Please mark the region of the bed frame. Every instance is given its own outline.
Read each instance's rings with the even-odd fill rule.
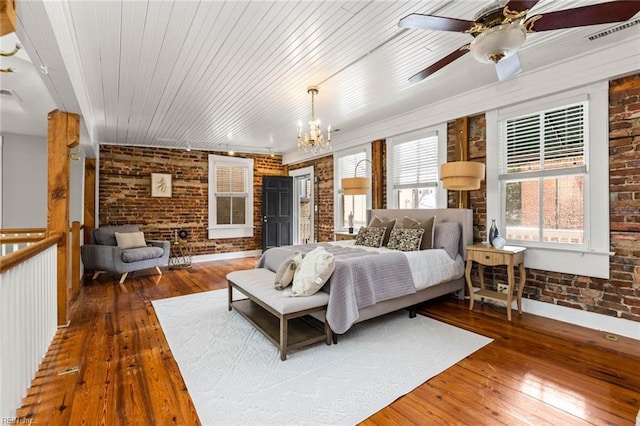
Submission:
[[[472,209],[374,209],[367,211],[367,224],[374,215],[386,220],[395,218],[400,222],[407,216],[420,221],[428,219],[435,215],[436,219],[435,223],[452,222],[457,222],[461,224],[461,240],[459,246],[459,252],[466,261],[466,246],[473,244]],[[464,276],[458,279],[431,286],[416,293],[397,298],[384,301],[360,310],[359,322],[402,309],[408,308],[431,299],[463,290],[465,285],[465,280]]]

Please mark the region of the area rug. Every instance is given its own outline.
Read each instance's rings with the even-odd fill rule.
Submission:
[[[410,319],[406,311],[397,312],[357,325],[340,338],[337,345],[318,344],[290,352],[286,361],[281,361],[278,349],[235,312],[227,311],[227,289],[152,301],[153,305],[174,357],[177,362],[203,425],[252,424],[302,425],[308,424],[353,425],[365,419],[423,383],[489,343],[491,339],[421,316]]]

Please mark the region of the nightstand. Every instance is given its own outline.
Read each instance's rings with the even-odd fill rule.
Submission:
[[[353,233],[351,234],[347,232],[343,231],[337,231],[335,232],[334,233],[335,239],[336,241],[347,240],[355,240],[357,233]]]
[[[518,286],[516,299],[519,314],[522,314],[521,298],[526,278],[524,262],[524,255],[526,248],[522,247],[506,246],[502,249],[497,249],[487,245],[474,245],[466,247],[466,253],[467,259],[465,275],[470,299],[470,305],[469,309],[472,310],[474,303],[474,296],[480,296],[482,301],[486,298],[499,301],[506,303],[508,321],[511,321],[511,309],[513,297],[515,281],[514,276],[514,267],[519,266],[520,280]],[[496,291],[488,290],[484,288],[484,266],[495,266],[498,265],[507,265],[508,283],[507,293],[503,293]],[[478,262],[480,289],[474,292],[472,287],[471,276],[472,262]]]

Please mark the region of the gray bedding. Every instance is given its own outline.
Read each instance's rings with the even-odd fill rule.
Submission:
[[[356,248],[324,243],[273,248],[265,251],[259,261],[257,267],[276,271],[281,263],[289,256],[296,252],[306,253],[319,246],[323,246],[326,250],[334,255],[336,260],[334,272],[322,290],[329,293],[329,299],[326,316],[332,331],[339,334],[346,332],[359,318],[358,310],[380,302],[416,292],[415,287],[407,259],[402,253],[375,253]]]

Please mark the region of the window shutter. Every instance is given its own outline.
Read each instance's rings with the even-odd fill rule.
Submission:
[[[402,143],[394,145],[392,149],[393,185],[393,189],[428,187],[437,187],[438,173],[437,136],[430,137]]]

